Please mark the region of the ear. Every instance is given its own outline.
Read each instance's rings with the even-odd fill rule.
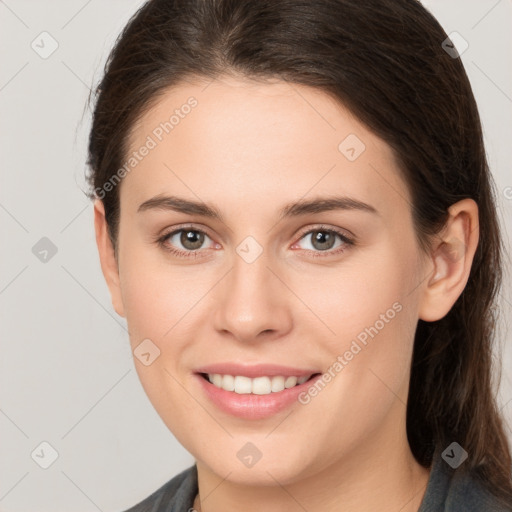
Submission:
[[[116,312],[121,316],[125,317],[120,284],[118,265],[113,245],[109,235],[108,231],[103,202],[97,198],[94,203],[94,221],[95,225],[96,241],[98,249],[102,271],[111,295],[112,304]]]
[[[473,199],[464,199],[454,204],[448,209],[449,217],[441,233],[434,238],[430,260],[434,267],[431,275],[423,291],[419,306],[419,319],[430,322],[443,318],[450,310],[463,291],[469,278],[471,267],[478,243],[479,237],[478,206]]]

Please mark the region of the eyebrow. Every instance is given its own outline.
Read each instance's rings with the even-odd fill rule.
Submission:
[[[286,205],[279,210],[279,220],[290,218],[308,214],[313,214],[336,210],[355,210],[380,215],[380,214],[373,206],[356,199],[344,196],[335,196],[333,197],[321,197],[310,200],[300,200]],[[142,212],[150,210],[169,210],[181,213],[200,216],[224,222],[223,216],[219,210],[212,205],[175,196],[170,196],[158,195],[142,203],[138,208],[138,212]]]

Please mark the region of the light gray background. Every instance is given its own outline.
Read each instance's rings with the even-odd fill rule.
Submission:
[[[110,48],[129,17],[143,2],[139,0],[62,0],[58,1],[0,0],[0,109],[1,151],[0,220],[2,231],[0,250],[1,369],[0,406],[0,512],[120,511],[136,503],[194,461],[176,441],[151,406],[140,385],[130,353],[125,321],[114,313],[99,265],[93,230],[92,205],[83,193],[87,135],[90,124],[90,111],[84,110],[91,85],[97,83]],[[458,31],[470,45],[462,57],[474,89],[484,125],[489,160],[497,185],[500,215],[506,226],[506,245],[510,247],[512,208],[511,139],[512,129],[512,0],[431,0],[425,2],[448,32]],[[502,330],[505,349],[502,362],[504,369],[500,400],[512,441],[512,337],[509,330],[512,307],[510,267],[502,296]],[[58,43],[58,49],[45,60],[30,47],[34,40],[41,46],[41,33],[46,30]],[[42,237],[48,237],[57,247],[57,254],[43,264],[31,250]],[[42,469],[31,456],[44,463],[51,451],[37,447],[45,440],[58,452],[58,459],[47,469]]]

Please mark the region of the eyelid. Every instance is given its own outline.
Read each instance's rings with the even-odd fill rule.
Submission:
[[[322,224],[312,227],[308,227],[300,230],[297,236],[300,240],[305,235],[314,232],[319,231],[332,232],[339,235],[339,236],[347,241],[355,242],[356,237],[352,233],[345,229],[326,225]]]
[[[195,231],[203,233],[209,237],[209,238],[213,239],[207,227],[199,224],[183,223],[185,224],[180,224],[167,229],[162,230],[157,236],[157,238],[167,237],[177,232],[186,230]]]
[[[316,232],[323,232],[332,233],[340,239],[341,243],[338,247],[323,251],[318,251],[310,249],[301,249],[315,259],[323,258],[329,261],[329,258],[333,258],[338,257],[347,251],[347,250],[356,245],[356,237],[347,235],[342,228],[325,226],[326,225],[321,225],[303,229],[298,236],[297,241],[292,244],[292,247],[296,246],[306,236]]]
[[[210,240],[214,241],[214,237],[209,234],[209,229],[201,225],[197,225],[188,223],[174,226],[173,227],[162,231],[156,236],[155,242],[160,246],[166,250],[176,254],[184,253],[189,254],[196,254],[204,252],[205,249],[200,249],[189,251],[172,247],[172,249],[166,242],[168,238],[182,231],[194,231],[206,235]]]

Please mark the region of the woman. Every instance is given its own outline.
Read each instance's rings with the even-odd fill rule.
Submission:
[[[416,0],[294,0],[246,2],[231,0],[151,0],[132,18],[115,45],[98,89],[89,145],[90,184],[94,190],[96,235],[102,268],[116,311],[127,319],[136,368],[145,392],[167,426],[197,462],[129,511],[143,510],[400,511],[512,510],[511,455],[491,384],[491,357],[494,323],[493,306],[501,278],[501,240],[477,107],[457,50],[434,18]]]

